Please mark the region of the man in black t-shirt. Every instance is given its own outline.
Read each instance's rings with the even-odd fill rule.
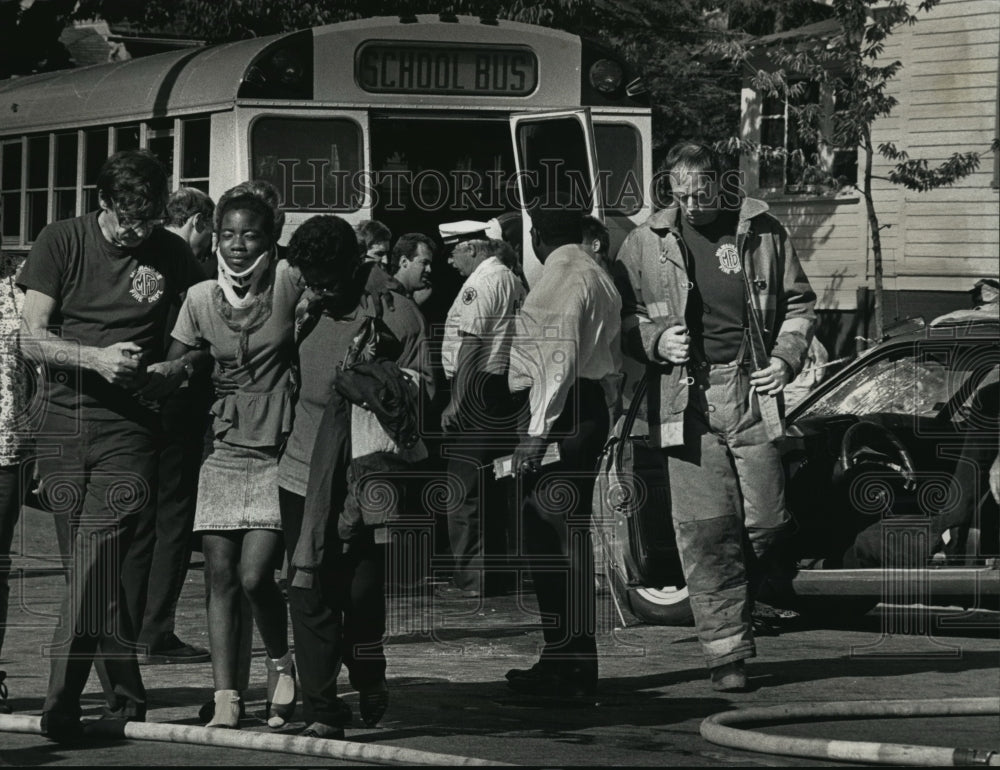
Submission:
[[[168,309],[179,293],[201,278],[189,250],[179,238],[159,228],[167,196],[167,175],[155,157],[146,150],[118,152],[106,161],[97,177],[100,211],[45,226],[31,249],[18,283],[26,293],[22,315],[22,344],[44,363],[47,382],[47,406],[37,442],[42,504],[55,513],[57,533],[68,580],[67,593],[52,646],[50,679],[42,717],[42,733],[55,740],[71,740],[80,734],[80,699],[94,656],[108,699],[105,716],[143,720],[146,708],[145,693],[136,660],[132,629],[122,600],[121,567],[140,515],[155,502],[156,439],[160,423],[153,396],[162,396],[190,375],[197,352],[177,361],[163,362]]]
[[[801,369],[815,327],[814,296],[783,226],[769,212],[765,202],[745,197],[728,180],[717,154],[707,146],[685,142],[674,147],[666,157],[674,202],[628,235],[612,268],[623,299],[623,337],[626,351],[647,366],[648,393],[645,414],[651,445],[663,448],[668,467],[673,521],[698,634],[715,690],[739,691],[747,688],[744,660],[755,655],[748,590],[748,571],[754,583],[791,520],[784,504],[784,474],[775,440],[782,432],[780,393]],[[751,547],[744,551],[744,533]]]
[[[175,611],[189,565],[198,482],[206,430],[214,397],[208,371],[200,373],[168,396],[161,404],[162,432],[159,453],[156,502],[139,521],[133,542],[123,566],[123,585],[126,605],[140,649],[140,663],[198,663],[210,660],[208,650],[181,641],[175,634]],[[217,263],[211,248],[215,205],[209,196],[199,189],[183,187],[171,193],[166,205],[167,221],[164,230],[179,237],[195,257],[205,279],[215,278]],[[169,338],[182,302],[176,301],[170,309],[165,328]]]

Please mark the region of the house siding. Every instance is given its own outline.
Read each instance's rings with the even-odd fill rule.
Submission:
[[[875,206],[881,227],[884,281],[887,291],[914,292],[915,299],[929,291],[954,293],[957,305],[968,305],[968,291],[978,278],[1000,275],[1000,199],[992,156],[986,152],[997,133],[998,67],[1000,63],[1000,0],[955,0],[938,5],[913,25],[899,29],[887,40],[883,61],[899,60],[904,65],[888,90],[899,101],[892,114],[873,126],[873,144],[889,142],[934,166],[956,153],[977,151],[985,154],[978,171],[949,187],[920,193],[891,184],[885,178],[894,165],[877,154],[873,165]],[[859,197],[802,201],[783,196],[770,199],[773,212],[786,224],[817,292],[820,309],[849,310],[856,308],[856,289],[873,285],[870,240],[864,203]],[[753,139],[760,125],[745,108],[744,124]]]

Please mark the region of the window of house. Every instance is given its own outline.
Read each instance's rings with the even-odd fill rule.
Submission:
[[[857,178],[857,149],[834,147],[825,137],[831,137],[836,106],[833,91],[815,82],[803,82],[790,94],[762,94],[761,99],[760,126],[760,146],[758,186],[761,190],[786,193],[811,193],[832,190],[855,183]]]

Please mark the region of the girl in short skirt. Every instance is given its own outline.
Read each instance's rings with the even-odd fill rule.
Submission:
[[[296,270],[276,257],[274,211],[251,195],[238,195],[221,204],[218,238],[218,277],[190,288],[172,334],[171,358],[207,345],[219,369],[239,387],[235,392],[218,398],[213,405],[213,438],[201,469],[194,529],[201,532],[208,585],[208,619],[216,704],[209,726],[236,728],[242,711],[241,696],[237,688],[240,590],[246,595],[266,651],[268,722],[271,727],[282,727],[294,713],[296,695],[295,672],[289,647],[286,603],[273,577],[283,550],[277,479],[279,452],[291,428],[293,412],[294,309],[302,294]]]

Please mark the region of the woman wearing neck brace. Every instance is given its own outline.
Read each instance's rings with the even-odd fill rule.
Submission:
[[[201,469],[194,529],[201,532],[209,587],[208,616],[215,694],[214,716],[208,726],[236,728],[243,708],[237,682],[240,592],[246,595],[266,650],[268,721],[272,727],[282,727],[294,712],[296,695],[293,660],[289,651],[286,604],[272,576],[281,563],[283,545],[277,483],[279,452],[291,429],[294,404],[292,368],[295,357],[294,327],[295,307],[302,295],[298,272],[276,256],[274,210],[254,196],[237,195],[221,203],[218,237],[218,277],[190,288],[173,331],[172,359],[190,350],[207,347],[218,369],[239,387],[235,392],[218,398],[213,405],[213,440]]]

